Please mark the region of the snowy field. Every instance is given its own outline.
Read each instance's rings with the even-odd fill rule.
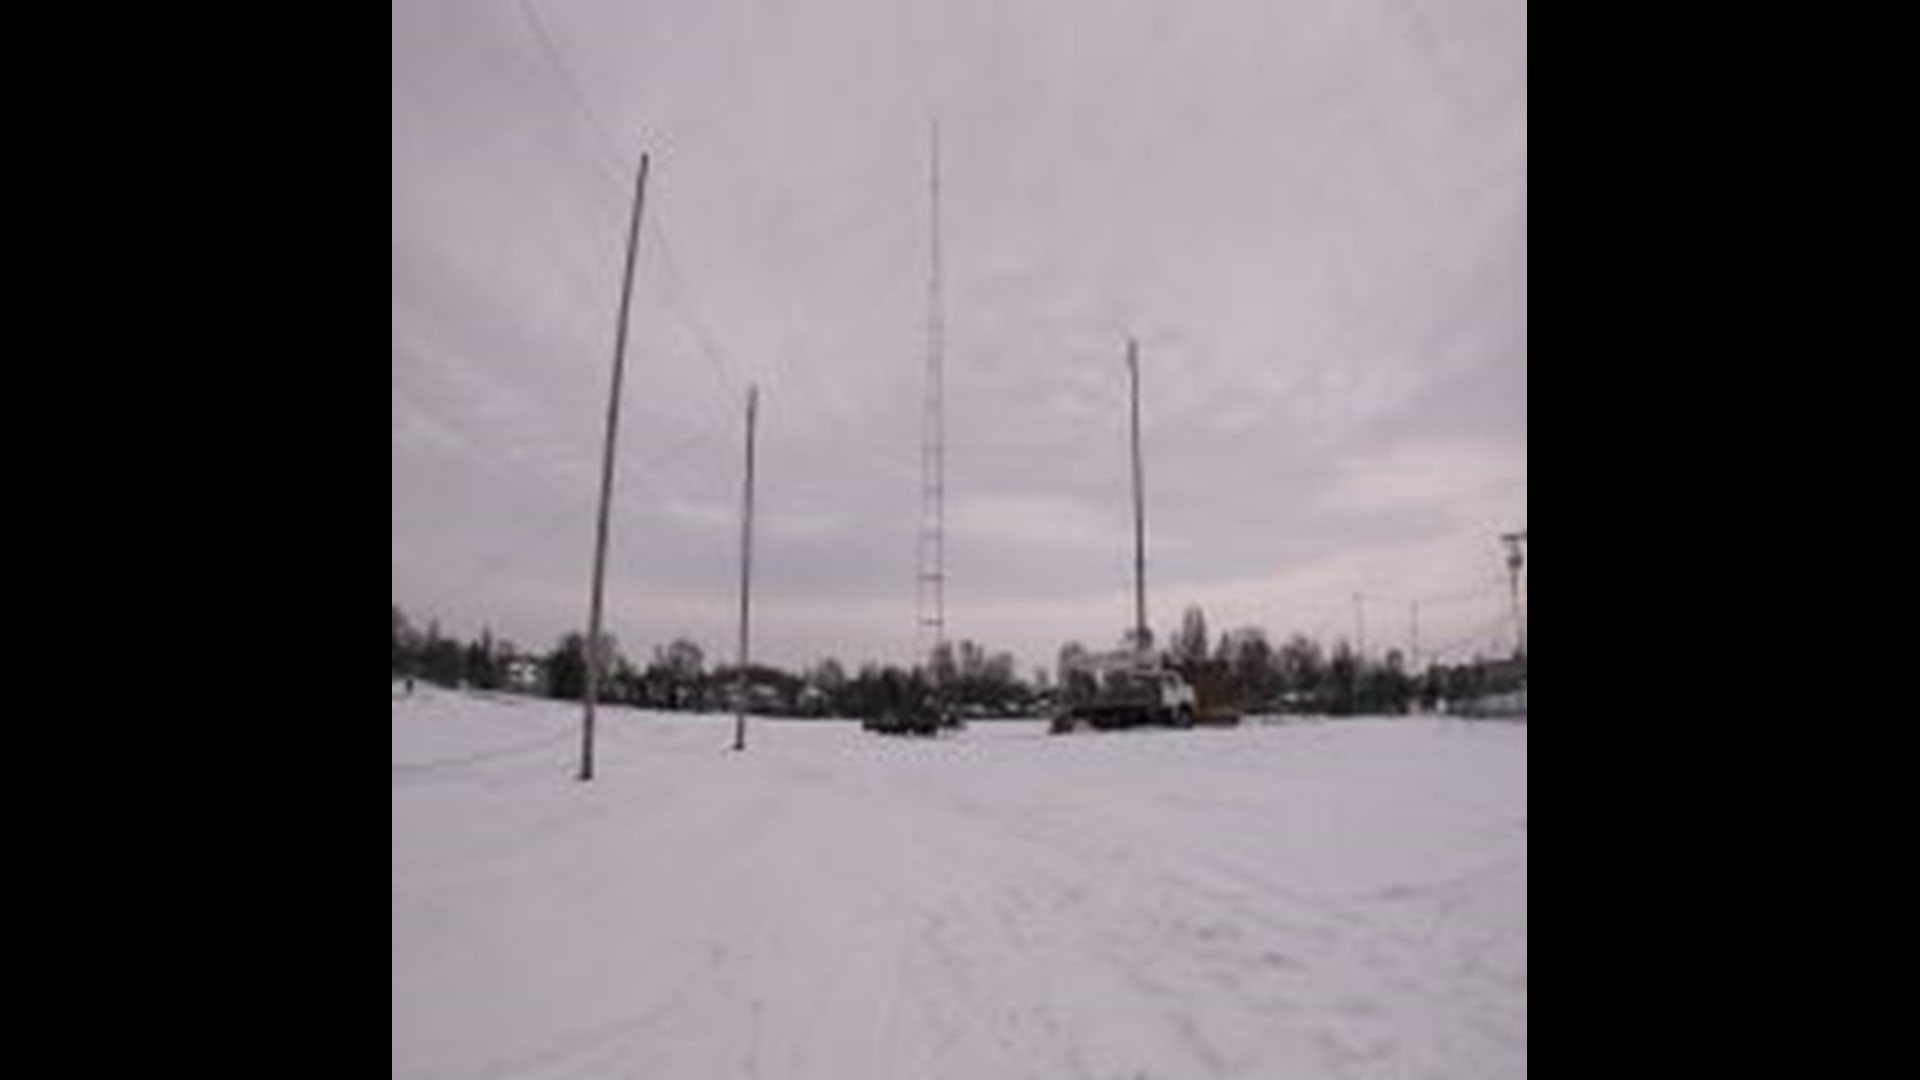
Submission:
[[[1237,729],[1045,736],[1039,724],[983,724],[941,741],[884,740],[844,723],[758,722],[747,755],[728,754],[732,720],[603,711],[596,783],[575,783],[578,706],[426,690],[392,701],[392,1072],[394,1077],[632,1077],[650,1080],[931,1080],[1449,1077],[1494,1080],[1527,1074],[1527,730],[1524,725],[1415,719],[1262,725]]]

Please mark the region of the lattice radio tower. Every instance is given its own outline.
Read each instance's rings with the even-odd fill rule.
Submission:
[[[930,211],[931,238],[928,295],[926,374],[922,435],[922,503],[918,539],[917,602],[918,639],[924,661],[945,639],[944,586],[944,323],[940,208],[940,146],[938,121],[931,128]]]

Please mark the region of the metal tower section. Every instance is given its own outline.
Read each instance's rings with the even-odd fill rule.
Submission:
[[[944,591],[944,326],[940,202],[940,150],[939,127],[936,120],[931,129],[930,209],[931,234],[925,392],[922,435],[922,506],[918,538],[917,615],[923,657],[945,642]]]
[[[1507,567],[1510,575],[1511,591],[1516,637],[1516,657],[1525,658],[1527,651],[1526,620],[1520,593],[1520,579],[1525,566],[1528,531],[1523,529],[1516,532],[1504,534],[1500,538],[1508,547]]]

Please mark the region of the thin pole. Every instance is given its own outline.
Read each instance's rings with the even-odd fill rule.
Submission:
[[[1357,662],[1364,663],[1366,652],[1365,643],[1364,598],[1361,593],[1355,592],[1353,596],[1355,612]]]
[[[757,385],[749,388],[747,411],[745,463],[741,551],[740,611],[738,638],[738,660],[736,694],[736,728],[733,748],[736,752],[745,750],[745,713],[747,701],[747,669],[749,657],[750,595],[754,499],[755,432],[757,412]]]
[[[1517,556],[1510,561],[1510,579],[1511,597],[1516,634],[1516,656],[1524,656],[1527,648],[1525,624],[1520,603],[1519,590],[1519,580],[1521,561]]]
[[[1419,656],[1419,601],[1415,600],[1410,603],[1411,618],[1410,616],[1411,626],[1409,660],[1410,669],[1417,669]]]
[[[940,205],[941,187],[940,130],[937,119],[932,125],[930,197],[931,213],[931,316],[930,351],[934,400],[934,486],[933,493],[935,646],[945,643],[944,478],[945,421],[944,406],[944,346],[945,342],[944,275]]]
[[[602,670],[601,644],[604,574],[622,385],[632,289],[642,217],[649,156],[643,152],[638,169],[616,336],[616,347],[606,421],[595,544],[585,665],[584,710],[579,778],[582,782],[593,779],[595,713]]]
[[[1127,358],[1131,390],[1131,434],[1136,553],[1136,616],[1134,638],[1136,649],[1143,652],[1148,649],[1147,626],[1145,607],[1144,546],[1144,502],[1143,473],[1140,438],[1139,370],[1136,340],[1129,338]]]
[[[1418,599],[1410,602],[1411,626],[1409,656],[1406,674],[1414,687],[1412,711],[1419,711],[1421,672],[1419,664],[1419,615],[1420,605]]]

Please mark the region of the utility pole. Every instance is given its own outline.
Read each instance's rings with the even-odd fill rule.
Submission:
[[[745,750],[745,716],[748,688],[749,637],[754,496],[755,431],[757,411],[757,385],[749,388],[746,418],[746,440],[741,552],[740,607],[738,642],[738,665],[736,695],[736,728],[733,749],[737,752]]]
[[[632,289],[641,226],[649,157],[643,152],[638,168],[616,335],[616,348],[607,411],[591,590],[588,632],[585,644],[585,682],[581,756],[578,779],[583,782],[593,779],[595,711],[602,672],[602,627],[604,574],[622,385]]]
[[[1412,600],[1410,604],[1410,631],[1409,654],[1406,675],[1412,688],[1412,702],[1411,711],[1418,712],[1423,698],[1422,688],[1425,680],[1419,664],[1419,600]]]
[[[1410,634],[1409,671],[1418,671],[1419,643],[1419,600],[1410,601]]]
[[[1356,665],[1364,664],[1366,652],[1365,647],[1364,624],[1364,599],[1362,593],[1354,592],[1353,597],[1355,612],[1356,640]]]
[[[1134,632],[1135,648],[1142,653],[1146,653],[1150,645],[1145,606],[1144,542],[1144,505],[1143,472],[1140,436],[1139,372],[1137,342],[1129,337],[1127,358],[1131,389],[1131,426],[1132,472],[1135,519],[1136,618]]]

